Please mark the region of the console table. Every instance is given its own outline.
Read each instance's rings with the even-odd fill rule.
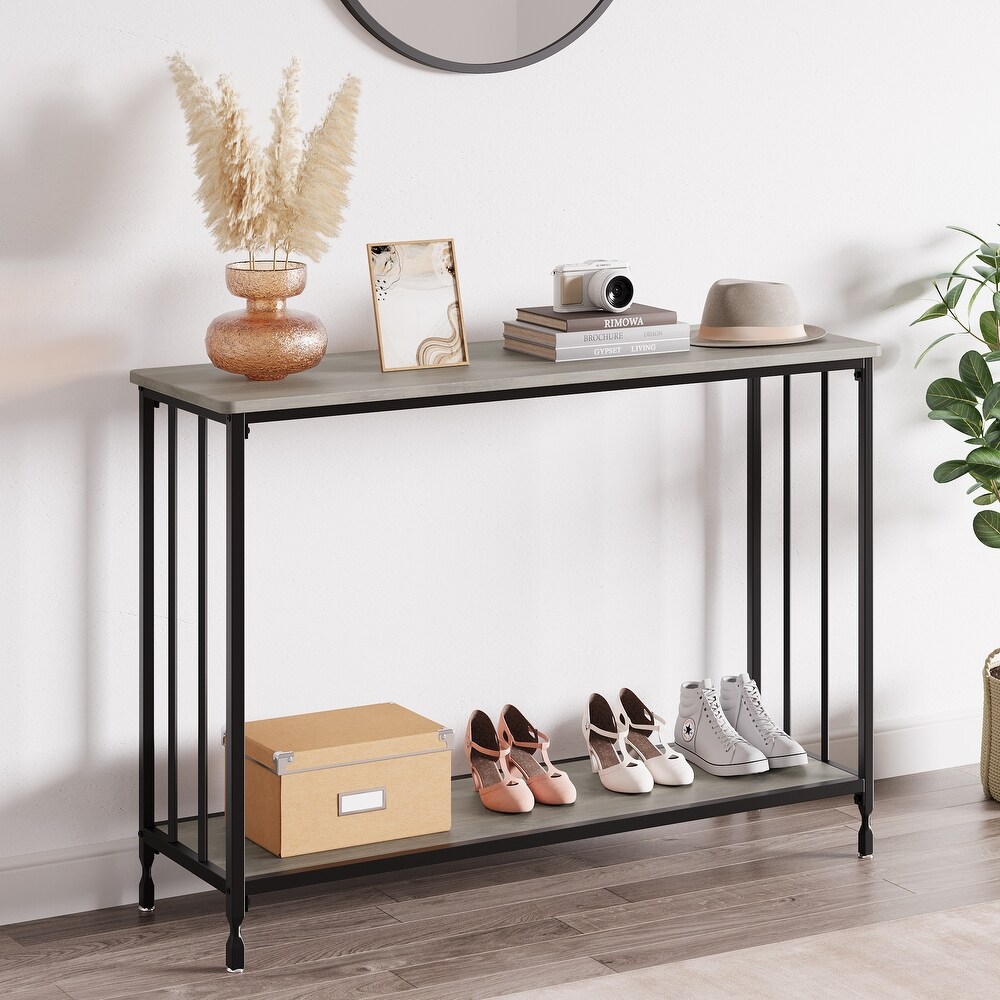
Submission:
[[[245,953],[241,932],[250,894],[358,875],[851,793],[860,811],[859,856],[873,854],[872,481],[872,379],[878,345],[831,335],[814,343],[735,350],[696,348],[684,353],[555,364],[503,351],[499,342],[473,343],[469,366],[382,374],[376,352],[328,355],[317,368],[276,383],[254,383],[206,365],[134,370],[130,380],[139,387],[140,639],[139,905],[144,913],[154,909],[153,858],[161,853],[225,894],[229,931],[225,965],[231,972],[244,969]],[[819,373],[820,394],[820,711],[820,751],[804,766],[737,778],[716,778],[697,769],[694,784],[681,788],[656,787],[647,797],[607,793],[591,775],[585,758],[564,764],[580,792],[574,807],[507,816],[484,811],[465,777],[453,781],[453,824],[451,832],[285,859],[276,858],[245,839],[244,741],[245,623],[244,454],[250,427],[255,423],[471,403],[738,380],[747,384],[747,672],[761,684],[761,381],[779,377],[783,384],[783,726],[791,730],[790,445],[790,385],[795,376]],[[828,377],[837,372],[851,373],[857,382],[858,582],[858,757],[856,769],[832,763],[829,748],[829,452]],[[197,815],[178,817],[177,480],[177,417],[180,410],[197,418],[197,707]],[[208,813],[207,654],[207,420],[223,423],[226,429],[226,682],[225,813]],[[157,478],[154,474],[154,422],[160,405],[166,410],[166,483],[159,488],[166,501],[166,651],[166,819],[157,819],[154,794],[155,732],[154,548]]]

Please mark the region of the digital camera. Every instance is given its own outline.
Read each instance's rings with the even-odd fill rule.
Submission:
[[[570,312],[600,310],[618,313],[626,311],[633,301],[633,284],[628,276],[629,266],[624,262],[597,259],[580,263],[559,265],[553,270],[554,282],[553,308],[557,312]]]

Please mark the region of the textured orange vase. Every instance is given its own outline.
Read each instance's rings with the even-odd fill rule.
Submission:
[[[223,370],[261,381],[275,381],[317,365],[326,353],[327,335],[321,320],[311,314],[287,308],[285,299],[302,293],[306,282],[306,264],[291,262],[286,266],[268,261],[256,264],[252,271],[249,262],[232,263],[226,266],[226,284],[230,292],[247,300],[246,309],[228,312],[212,320],[206,336],[206,348],[213,365]]]

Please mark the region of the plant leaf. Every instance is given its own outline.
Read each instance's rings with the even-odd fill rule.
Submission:
[[[952,272],[941,272],[933,277],[933,282],[943,281],[947,278],[948,286],[957,278],[971,281],[977,285],[982,285],[984,282],[978,277],[960,271],[959,267],[973,255],[970,253]]]
[[[1000,473],[995,467],[980,465],[970,465],[969,470],[970,474],[987,488],[992,489],[992,485],[996,480],[1000,479]]]
[[[998,327],[996,315],[993,311],[982,312],[980,319],[980,331],[984,339],[991,348],[997,348],[1000,343],[1000,335],[998,335]]]
[[[956,226],[947,226],[946,228],[960,233],[969,236],[982,245],[986,244],[986,241],[980,236],[966,229]]]
[[[976,481],[967,489],[966,494],[970,494],[980,489],[984,488],[980,482]]]
[[[953,309],[958,305],[967,280],[963,279],[953,286],[948,288],[944,296],[944,300],[945,304],[948,308]]]
[[[985,267],[982,265],[974,265],[974,270],[986,281],[992,281],[996,275],[996,268]]]
[[[967,304],[967,311],[971,319],[972,309],[980,293],[985,288],[991,287],[985,282],[981,282],[974,290]]]
[[[995,495],[991,493],[985,493],[972,499],[974,503],[980,506],[986,506],[997,502],[997,499]]]
[[[919,317],[912,322],[910,326],[916,325],[918,323],[937,318],[942,318],[948,314],[948,310],[946,306],[943,302],[939,302],[930,307]]]
[[[947,483],[967,474],[970,470],[969,466],[965,461],[955,460],[950,460],[940,464],[934,471],[933,477],[936,482],[941,483]]]
[[[1000,548],[1000,512],[992,510],[978,512],[973,519],[973,527],[976,537],[985,545],[995,548]]]
[[[963,383],[981,398],[985,398],[988,393],[993,386],[993,379],[988,366],[979,351],[972,350],[963,355],[959,364],[959,372]],[[993,313],[983,313],[984,318],[989,315],[993,319]]]
[[[1000,384],[994,384],[987,394],[982,405],[983,420],[989,420],[1000,415]]]
[[[1000,450],[987,447],[974,448],[969,454],[966,460],[970,466],[975,466],[988,467],[996,470],[1000,470]],[[994,472],[994,477],[1000,478],[1000,472]]]
[[[976,405],[976,398],[970,389],[963,383],[953,378],[943,377],[932,382],[926,391],[926,402],[929,410],[935,410],[948,409],[953,402],[961,402]]]
[[[989,442],[986,442],[984,438],[980,437],[972,437],[965,440],[966,445],[983,446],[987,446]]]
[[[965,331],[953,331],[953,332],[945,334],[937,338],[928,345],[921,353],[918,357],[914,365],[915,369],[927,354],[936,346],[949,338],[958,335]]]
[[[952,401],[945,410],[931,411],[930,418],[944,420],[947,425],[968,436],[978,438],[982,433],[982,419],[979,411],[976,406],[965,402]],[[931,414],[940,414],[940,416],[931,416]]]

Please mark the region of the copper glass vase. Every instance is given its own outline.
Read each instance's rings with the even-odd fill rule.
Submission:
[[[311,314],[286,308],[285,299],[302,293],[306,282],[306,265],[298,262],[274,265],[271,261],[255,264],[253,270],[248,261],[226,265],[227,289],[233,294],[247,299],[246,309],[227,312],[212,321],[206,335],[207,354],[216,367],[254,380],[273,381],[316,366],[326,353],[327,335],[321,320]]]

